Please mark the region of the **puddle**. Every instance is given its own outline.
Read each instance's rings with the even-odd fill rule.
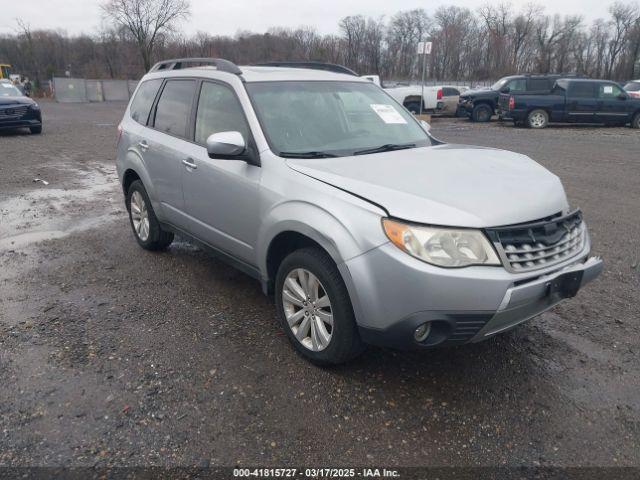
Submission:
[[[113,217],[113,213],[124,209],[119,193],[115,169],[108,167],[82,171],[74,170],[65,173],[67,188],[57,188],[36,183],[31,191],[0,200],[0,252],[24,247],[45,240],[61,238],[75,232],[89,229],[104,223]],[[60,170],[68,170],[73,167],[64,165]]]

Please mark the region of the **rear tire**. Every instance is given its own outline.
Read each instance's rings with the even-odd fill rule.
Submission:
[[[631,127],[635,129],[640,129],[640,113],[637,113],[633,118],[631,123]]]
[[[420,102],[415,101],[413,102],[408,102],[404,105],[407,110],[413,114],[416,115],[420,114]],[[423,112],[424,114],[424,110],[423,108]]]
[[[41,134],[42,132],[42,126],[37,126],[39,127],[30,127],[30,133],[33,134]]]
[[[481,104],[474,107],[472,113],[471,117],[472,121],[477,122],[484,123],[490,121],[493,114],[493,109],[489,105],[485,104]]]
[[[287,256],[280,265],[276,276],[275,287],[275,302],[281,324],[294,347],[303,357],[315,364],[323,366],[345,363],[362,353],[364,345],[360,339],[350,298],[347,289],[335,263],[326,252],[313,246],[295,251]],[[331,323],[327,322],[330,315]],[[327,332],[330,338],[326,340]],[[320,334],[325,336],[320,340]]]
[[[126,198],[126,206],[129,213],[130,223],[135,237],[139,245],[146,250],[154,251],[166,249],[172,242],[174,238],[174,234],[163,230],[156,216],[145,188],[143,184],[140,180],[136,180],[130,186]]]
[[[538,129],[547,128],[549,119],[548,114],[545,110],[537,109],[530,112],[527,118],[527,125],[531,128]]]

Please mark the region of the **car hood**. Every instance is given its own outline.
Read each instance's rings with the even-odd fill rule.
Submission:
[[[384,208],[393,217],[419,223],[478,228],[514,224],[540,219],[568,208],[566,196],[559,178],[526,156],[502,150],[461,145],[441,145],[359,156],[319,159],[287,159],[287,164],[296,171],[367,200]]]
[[[33,100],[27,97],[4,97],[0,96],[0,106],[14,105],[25,104],[31,104],[35,103]]]
[[[484,95],[487,96],[494,95],[498,92],[490,88],[486,87],[483,88],[468,90],[464,92],[459,96],[464,97],[472,97]]]

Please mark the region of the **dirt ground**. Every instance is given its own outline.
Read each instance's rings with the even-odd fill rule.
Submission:
[[[427,465],[640,466],[640,132],[627,128],[557,127],[538,132],[495,123],[478,125],[461,119],[433,120],[434,135],[449,142],[501,147],[529,155],[561,177],[572,205],[582,207],[592,235],[593,253],[606,259],[604,274],[577,296],[517,329],[483,343],[423,353],[404,353],[372,348],[352,364],[323,371],[297,357],[278,325],[272,301],[261,294],[260,284],[180,240],[163,254],[140,250],[130,230],[114,168],[116,129],[124,104],[67,105],[44,102],[44,134],[0,134],[0,465],[117,466],[297,465],[326,466],[369,465],[404,466]]]

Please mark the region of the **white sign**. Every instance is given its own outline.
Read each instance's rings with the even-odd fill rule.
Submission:
[[[384,104],[371,104],[370,106],[381,119],[387,124],[407,124],[406,120],[402,116],[392,105]]]
[[[420,42],[418,43],[417,52],[418,55],[429,55],[431,54],[432,46],[432,42],[428,41],[430,42]]]

